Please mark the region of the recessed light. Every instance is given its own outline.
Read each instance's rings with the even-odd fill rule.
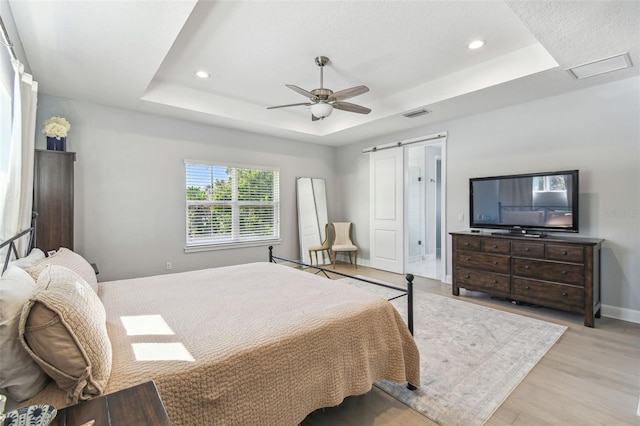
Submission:
[[[208,72],[200,70],[195,73],[196,76],[200,78],[209,78],[210,76],[210,74]]]
[[[475,40],[471,42],[470,42],[468,46],[468,48],[473,50],[476,49],[483,47],[486,43],[484,40]]]

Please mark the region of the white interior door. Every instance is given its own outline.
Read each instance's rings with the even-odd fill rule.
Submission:
[[[371,267],[397,273],[404,273],[404,220],[403,203],[404,181],[404,148],[391,148],[370,153],[370,222],[371,226],[370,233],[371,252],[370,257]]]

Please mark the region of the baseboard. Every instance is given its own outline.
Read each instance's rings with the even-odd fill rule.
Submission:
[[[338,253],[336,258],[337,260],[345,263],[349,263],[349,258],[348,254],[340,253]],[[359,265],[369,267],[370,263],[368,259],[363,259],[359,257],[358,256],[357,263]]]
[[[607,305],[601,305],[601,315],[603,316],[640,324],[640,311],[630,309]]]

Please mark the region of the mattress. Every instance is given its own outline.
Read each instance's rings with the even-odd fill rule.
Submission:
[[[314,410],[339,404],[346,396],[365,394],[378,378],[419,386],[419,355],[417,347],[403,320],[393,306],[383,298],[367,291],[288,267],[271,263],[248,264],[142,278],[100,283],[99,293],[107,314],[107,327],[113,350],[113,366],[106,394],[154,379],[173,425],[296,425]],[[46,402],[60,408],[66,405],[65,395],[52,383],[35,397],[21,405]]]

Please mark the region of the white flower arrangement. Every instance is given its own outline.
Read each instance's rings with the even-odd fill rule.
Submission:
[[[67,137],[67,134],[71,127],[70,123],[66,119],[62,117],[57,117],[55,116],[50,118],[45,121],[42,133],[48,137],[54,137],[59,140],[63,138]]]

